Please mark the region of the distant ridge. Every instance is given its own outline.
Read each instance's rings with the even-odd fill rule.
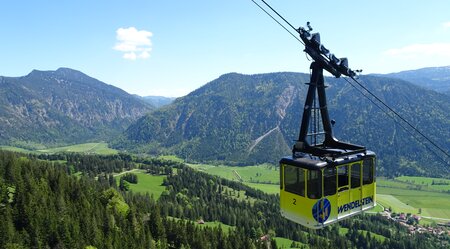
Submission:
[[[419,86],[420,86],[443,93],[450,94],[450,66],[445,66],[443,67],[431,67],[405,71],[394,73],[385,74],[384,76],[401,79],[408,81]]]
[[[173,102],[176,98],[174,97],[155,96],[143,96],[143,97],[136,95],[137,96],[154,107],[159,108],[163,106],[167,105]]]
[[[118,88],[95,79],[81,72],[68,68],[60,68],[55,71],[44,71],[34,70],[24,77],[0,77],[0,123],[0,143],[25,147],[42,146],[56,144],[80,143],[95,140],[107,140],[126,129],[131,123],[152,109],[149,105]]]

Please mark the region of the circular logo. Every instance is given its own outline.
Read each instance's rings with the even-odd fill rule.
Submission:
[[[328,218],[331,212],[331,204],[329,200],[325,198],[325,199],[318,200],[314,205],[312,209],[312,213],[314,218],[317,222],[321,223],[325,222]]]

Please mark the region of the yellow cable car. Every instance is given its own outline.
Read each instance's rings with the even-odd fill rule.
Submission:
[[[370,151],[337,158],[331,161],[308,155],[299,158],[287,157],[280,160],[280,200],[281,214],[286,218],[310,228],[317,229],[372,208],[376,205],[375,163],[375,154]]]
[[[312,72],[304,107],[299,137],[293,148],[292,156],[280,159],[280,207],[282,216],[310,228],[317,229],[360,213],[376,206],[376,189],[375,174],[376,158],[374,153],[361,146],[338,141],[333,135],[332,126],[335,122],[329,119],[323,73],[324,69],[336,77],[343,75],[353,77],[357,74],[348,67],[348,60],[344,58],[338,59],[320,43],[320,33],[311,34],[308,32],[312,30],[308,22],[308,30],[301,28],[297,30],[305,45],[305,50],[314,60],[311,65]],[[316,97],[319,105],[317,108]]]

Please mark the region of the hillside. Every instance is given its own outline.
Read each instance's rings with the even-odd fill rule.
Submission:
[[[281,156],[290,154],[290,149],[298,134],[306,89],[305,82],[309,82],[309,75],[296,73],[277,73],[253,75],[244,75],[233,73],[224,75],[171,104],[145,116],[129,127],[123,137],[115,143],[115,147],[151,152],[172,152],[187,160],[202,161],[225,161],[237,164],[250,164],[266,162],[277,162]],[[409,174],[436,175],[448,175],[450,169],[440,164],[435,157],[400,127],[343,80],[327,78],[330,116],[336,120],[335,135],[338,139],[364,145],[378,154],[381,174],[393,175],[401,171]],[[428,91],[404,81],[384,77],[366,76],[360,80],[373,92],[448,151],[450,147],[450,132],[448,128],[450,124],[450,97],[433,91]]]
[[[53,144],[81,143],[92,140],[106,140],[111,136],[122,132],[134,121],[152,109],[149,105],[120,89],[90,77],[78,71],[66,68],[61,68],[55,71],[40,71],[34,70],[28,75],[21,77],[0,77],[0,123],[0,144],[7,144],[25,147],[36,147]]]
[[[433,67],[425,68],[414,70],[402,71],[402,72],[386,74],[385,76],[395,78],[402,79],[423,87],[434,90],[438,92],[450,94],[450,66],[445,67]]]

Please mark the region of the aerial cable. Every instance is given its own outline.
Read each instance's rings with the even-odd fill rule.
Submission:
[[[418,138],[417,137],[411,130],[406,127],[400,122],[396,122],[395,117],[396,116],[392,116],[392,114],[384,109],[372,99],[368,96],[360,89],[356,86],[350,81],[349,82],[348,78],[344,78],[344,80],[368,100],[385,114],[392,119],[402,128],[414,138],[419,144],[423,145],[426,149],[430,151],[438,158],[447,165],[449,163],[444,159],[437,153],[433,150],[425,143]]]
[[[384,106],[392,113],[405,123],[424,138],[447,157],[450,158],[449,152],[447,152],[429,138],[403,117],[397,112],[385,103],[378,97],[374,94],[358,81],[354,76],[349,77],[358,84],[362,88]],[[290,31],[275,18],[269,13],[260,5],[253,0],[250,0],[268,15],[292,36],[302,44],[305,45],[303,41],[302,41]],[[264,4],[274,12],[279,17],[294,30],[299,33],[299,29],[297,29],[292,25],[282,16],[265,1],[266,0],[261,0]],[[390,117],[404,129],[411,134],[409,130],[403,125],[391,115],[387,115]],[[387,114],[387,112],[378,105],[371,99],[360,91],[359,92],[368,99],[375,105]],[[413,136],[415,138],[427,148],[431,151],[436,155],[436,153],[432,150],[420,140]],[[356,89],[357,89],[352,83],[344,77],[344,79]],[[442,160],[444,159],[438,157]]]
[[[250,0],[256,5],[264,12],[270,17],[286,31],[293,37],[302,44],[305,45],[299,38],[290,31],[274,17],[269,13],[260,5],[253,0]],[[262,1],[267,5],[279,16],[295,30],[295,28],[288,22],[282,17],[274,10],[266,3],[266,2]]]
[[[276,14],[284,21],[293,29],[297,31],[297,29],[294,29],[296,28],[292,25],[282,16],[275,10],[265,1],[264,0],[260,0]]]
[[[369,90],[362,84],[356,79],[353,77],[351,77],[353,81],[354,81],[362,88],[366,91],[390,111],[396,116],[399,118],[416,132],[419,134],[438,149],[439,150],[449,158],[450,158],[450,155],[443,149],[424,134],[403,117],[397,112],[385,103],[378,97]],[[348,80],[345,81],[349,82]]]

